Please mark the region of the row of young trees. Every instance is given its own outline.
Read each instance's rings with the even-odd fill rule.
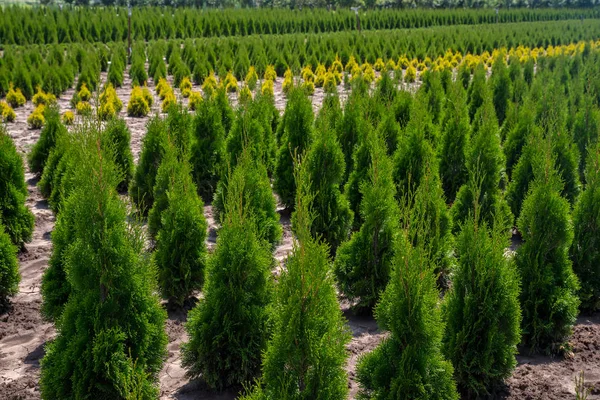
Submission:
[[[126,46],[122,41],[92,44],[86,43],[18,46],[5,46],[0,62],[0,96],[4,96],[12,86],[22,92],[28,101],[32,98],[38,86],[46,92],[59,96],[74,84],[77,92],[84,83],[93,92],[97,87],[101,72],[108,72],[110,81],[114,87],[123,86],[124,76],[130,76],[132,83],[143,85],[151,76],[157,84],[159,78],[171,74],[178,84],[185,77],[201,85],[212,70],[222,79],[230,72],[239,80],[243,80],[253,66],[262,78],[268,65],[273,65],[278,76],[282,77],[289,67],[297,77],[302,68],[308,65],[314,70],[322,63],[327,69],[339,58],[344,67],[353,56],[356,62],[375,65],[380,58],[384,66],[390,60],[406,69],[404,64],[415,58],[421,61],[444,56],[450,49],[461,54],[483,55],[501,47],[509,49],[524,46],[532,48],[564,45],[597,39],[600,35],[600,23],[596,18],[582,21],[574,20],[509,24],[440,26],[426,30],[416,29],[397,31],[366,31],[360,35],[346,31],[324,34],[299,34],[216,38],[159,40],[150,42],[134,41],[130,67],[126,55]],[[147,71],[144,66],[146,59],[150,65]],[[163,58],[168,61],[168,68]]]
[[[329,93],[315,119],[310,101],[300,88],[292,88],[281,119],[270,95],[259,95],[233,110],[223,89],[204,99],[193,116],[180,106],[171,107],[166,118],[154,117],[149,123],[138,166],[132,176],[127,126],[116,120],[101,128],[94,122],[81,126],[74,136],[63,128],[57,112],[47,114],[48,122],[30,158],[30,167],[42,174],[40,186],[58,215],[51,261],[43,280],[43,313],[58,325],[60,334],[50,346],[42,364],[42,391],[46,398],[74,398],[101,391],[108,397],[156,397],[156,378],[164,351],[164,317],[154,292],[178,306],[200,289],[204,294],[186,324],[190,340],[183,346],[183,362],[191,377],[201,377],[215,390],[259,379],[246,398],[343,398],[347,395],[344,348],[349,339],[337,301],[336,286],[357,312],[374,312],[380,326],[391,333],[377,349],[360,359],[357,375],[363,398],[387,398],[407,393],[414,398],[457,398],[458,393],[473,397],[487,395],[512,372],[518,343],[549,354],[564,351],[581,302],[584,310],[597,310],[600,292],[597,285],[598,155],[598,91],[587,83],[595,78],[598,54],[594,52],[538,60],[536,76],[529,76],[518,61],[495,60],[489,80],[483,67],[454,81],[449,73],[427,72],[415,96],[398,90],[385,72],[373,90],[359,78],[343,107],[335,93]],[[281,236],[270,179],[283,204],[291,210],[296,243],[276,284],[271,274],[274,264],[271,250]],[[116,190],[127,178],[136,216],[147,215],[152,252],[144,252],[144,240]],[[203,204],[212,200],[221,226],[214,254],[207,254]],[[512,258],[503,255],[514,223],[525,241]],[[81,362],[72,354],[88,354]],[[580,162],[580,150],[588,156]],[[441,302],[439,290],[447,291]]]
[[[355,13],[348,9],[353,2],[345,0],[340,6],[345,8],[334,11],[302,9],[291,10],[266,8],[254,9],[228,9],[224,10],[162,7],[146,7],[134,8],[132,14],[132,36],[134,40],[181,39],[190,38],[259,35],[275,35],[301,33],[324,33],[356,30]],[[0,43],[11,45],[93,42],[122,42],[127,40],[127,9],[120,7],[96,7],[92,8],[76,7],[26,7],[13,6],[0,9]],[[502,9],[497,15],[493,9],[470,10],[461,8],[452,10],[407,9],[403,10],[369,10],[361,13],[361,30],[401,29],[451,25],[475,25],[496,23],[550,21],[586,18],[599,18],[598,10],[592,8],[555,10],[551,9]],[[589,0],[562,3],[563,7],[585,7]],[[285,6],[294,4],[300,7],[310,5],[303,1],[284,4],[278,1],[270,1]],[[324,7],[331,3],[318,2],[311,4]],[[111,0],[101,0],[106,5],[112,5]],[[366,4],[374,5],[376,1],[366,0]],[[76,0],[77,4],[85,4],[86,0]],[[186,5],[176,0],[172,5]],[[255,4],[245,0],[249,6]],[[220,6],[216,3],[207,5]]]

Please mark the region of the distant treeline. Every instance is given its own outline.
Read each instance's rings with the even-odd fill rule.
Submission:
[[[240,9],[209,9],[162,7],[135,7],[132,13],[132,37],[137,40],[176,39],[246,35],[341,32],[356,29],[356,18],[353,11],[346,8],[333,10],[302,8],[293,10],[278,8]],[[77,7],[73,6],[25,7],[12,6],[0,9],[0,45],[11,45],[86,42],[100,42],[121,41],[127,38],[127,9],[122,7]],[[490,24],[498,23],[593,19],[600,17],[600,8],[589,8],[535,9],[501,9],[497,12],[493,9],[460,9],[444,10],[408,9],[364,10],[360,12],[360,23],[363,30],[401,29],[440,26]],[[572,2],[565,5],[583,5],[583,2]],[[472,6],[471,2],[457,4],[461,6]],[[340,8],[348,4],[336,3]],[[115,4],[110,0],[104,0],[109,4]]]

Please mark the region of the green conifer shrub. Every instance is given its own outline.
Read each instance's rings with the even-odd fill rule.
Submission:
[[[356,145],[359,143],[361,138],[365,137],[368,128],[368,123],[364,115],[364,107],[365,101],[360,88],[355,86],[346,102],[343,112],[343,116],[337,127],[337,134],[344,156],[346,171],[343,181],[345,184],[349,175],[354,169],[354,162],[353,157]]]
[[[282,236],[282,230],[279,220],[279,215],[276,210],[276,202],[266,168],[259,160],[253,160],[249,152],[245,151],[239,156],[238,163],[230,174],[221,179],[217,187],[213,204],[213,208],[216,218],[223,222],[227,215],[225,211],[230,189],[228,188],[233,184],[238,185],[242,202],[255,223],[255,231],[259,238],[267,241],[273,246],[277,244]],[[238,182],[244,182],[243,186]]]
[[[482,64],[478,64],[474,71],[472,80],[468,90],[469,115],[472,123],[474,121],[475,115],[480,107],[483,105],[485,97],[488,95],[488,86],[486,80],[486,72]]]
[[[281,203],[288,208],[293,209],[296,190],[296,184],[294,176],[294,168],[293,159],[294,155],[301,156],[308,148],[312,142],[313,138],[313,121],[314,117],[311,102],[301,89],[295,87],[288,95],[288,99],[280,127],[282,133],[280,137],[280,145],[277,154],[277,158],[274,177],[274,190],[279,196]]]
[[[520,298],[522,313],[522,343],[535,351],[541,350],[547,353],[558,353],[567,349],[566,342],[577,316],[577,310],[580,302],[577,296],[578,281],[573,271],[568,252],[573,239],[573,231],[570,216],[570,206],[567,200],[561,196],[562,183],[555,169],[550,147],[547,140],[539,144],[545,148],[535,156],[533,163],[534,179],[525,200],[517,224],[524,241],[517,251],[516,262],[522,283],[522,290]]]
[[[361,357],[357,367],[357,377],[360,387],[358,398],[365,399],[395,399],[399,398],[422,399],[458,399],[458,395],[452,375],[453,371],[451,363],[445,360],[441,351],[441,344],[444,328],[438,302],[439,294],[435,286],[435,277],[425,249],[411,246],[404,232],[398,240],[390,280],[375,310],[375,314],[379,326],[390,333],[377,348]]]
[[[524,147],[533,131],[539,129],[536,124],[535,119],[535,110],[531,103],[531,99],[526,99],[524,103],[519,107],[517,115],[517,123],[509,129],[504,143],[503,148],[506,159],[506,168],[507,176],[512,179],[513,173],[520,158]]]
[[[219,390],[231,386],[239,386],[257,377],[260,371],[262,354],[265,349],[270,331],[269,320],[273,289],[271,270],[274,264],[269,245],[261,237],[252,207],[246,199],[253,194],[247,191],[248,184],[243,173],[235,173],[245,167],[247,157],[243,157],[229,181],[221,223],[215,252],[208,258],[206,281],[203,290],[203,297],[189,314],[186,329],[190,340],[182,345],[182,364],[187,370],[187,375],[192,378],[202,377],[211,388]]]
[[[220,112],[213,101],[208,99],[200,103],[194,117],[192,132],[194,139],[191,150],[191,164],[193,169],[192,174],[199,193],[204,202],[210,202],[214,194],[222,171],[225,154],[225,131],[222,124]]]
[[[506,117],[510,99],[512,96],[511,92],[512,88],[511,81],[508,68],[507,68],[505,60],[505,55],[502,53],[496,57],[492,66],[492,74],[490,78],[493,95],[493,101],[499,125],[502,126]]]
[[[123,191],[127,189],[132,178],[134,169],[134,165],[133,158],[130,146],[131,134],[124,120],[120,118],[114,118],[109,120],[105,128],[102,139],[103,143],[103,147],[113,153],[115,162],[120,171],[122,179],[117,186],[118,191]]]
[[[169,147],[159,170],[157,180],[157,187],[165,177],[167,182],[167,190],[163,195],[166,201],[166,207],[157,215],[156,209],[161,203],[155,190],[155,204],[149,215],[149,231],[151,219],[158,215],[161,222],[156,235],[156,250],[153,255],[158,272],[158,282],[160,291],[163,298],[168,299],[171,304],[182,306],[184,302],[195,290],[199,290],[203,286],[207,252],[205,241],[207,230],[207,224],[203,212],[203,204],[197,193],[190,174],[191,168],[186,161],[178,161],[173,154],[175,150]],[[172,162],[179,165],[169,167]]]
[[[167,138],[166,122],[158,116],[154,116],[149,122],[147,126],[147,131],[142,142],[142,148],[139,161],[134,174],[129,191],[133,201],[139,211],[143,214],[147,214],[152,207],[154,202],[153,191],[159,166],[164,155]]]
[[[55,399],[82,398],[93,396],[100,398],[129,398],[150,399],[158,397],[157,376],[166,353],[167,338],[164,329],[166,314],[155,295],[154,268],[142,254],[143,242],[140,232],[127,226],[125,205],[121,202],[115,189],[119,179],[112,160],[104,155],[96,144],[100,141],[100,133],[87,131],[82,139],[86,155],[76,171],[76,188],[71,195],[73,210],[73,227],[71,241],[65,253],[66,275],[72,289],[59,321],[57,337],[47,345],[45,355],[42,361],[40,386],[42,397]]]
[[[359,231],[354,233],[348,241],[343,243],[338,250],[334,266],[334,270],[341,292],[354,303],[354,310],[370,312],[377,302],[381,293],[387,285],[391,271],[398,228],[399,212],[395,197],[396,190],[392,175],[392,163],[386,153],[384,140],[375,132],[367,138],[370,143],[368,147],[370,153],[367,179],[360,184],[360,189],[362,196],[360,211],[364,221]]]
[[[336,252],[338,246],[348,238],[353,220],[353,215],[346,197],[342,194],[340,189],[345,170],[344,155],[335,133],[331,130],[321,131],[311,145],[302,161],[311,184],[311,193],[315,193],[310,207],[315,212],[311,227],[312,234],[327,243],[332,255]]]
[[[450,86],[446,104],[445,118],[443,122],[442,135],[442,143],[439,149],[440,164],[439,167],[442,184],[446,198],[449,203],[453,202],[461,186],[467,182],[468,174],[466,160],[471,128],[470,124],[465,90],[460,82],[456,82]]]
[[[45,164],[51,151],[54,147],[59,136],[64,135],[67,131],[61,120],[58,107],[51,104],[50,106],[46,107],[44,113],[45,123],[41,132],[40,137],[32,149],[28,156],[28,163],[31,171],[37,174],[41,174],[43,172]]]
[[[30,241],[33,230],[35,218],[31,211],[26,207],[25,202],[28,192],[24,174],[23,160],[10,136],[8,134],[4,126],[0,126],[0,222],[4,227],[5,232],[10,236],[12,243],[18,247],[22,247],[24,243]]]
[[[586,186],[575,207],[573,214],[574,238],[571,248],[571,258],[573,262],[573,268],[580,281],[581,287],[578,294],[581,301],[581,309],[592,312],[600,309],[600,146],[596,144],[589,147],[586,165]]]
[[[298,178],[298,188],[293,225],[297,239],[276,287],[272,320],[273,332],[263,356],[261,377],[252,391],[242,398],[246,400],[289,399],[339,400],[347,398],[348,393],[347,377],[344,368],[346,361],[345,347],[350,338],[341,313],[331,272],[327,246],[311,234],[311,223],[314,214],[310,210],[311,199],[309,178],[305,169]]]
[[[507,232],[512,226],[513,217],[500,189],[502,175],[504,171],[505,161],[500,142],[499,128],[490,94],[486,90],[483,103],[474,119],[473,128],[467,159],[467,167],[469,175],[468,182],[461,187],[451,210],[455,233],[462,223],[466,220],[475,201],[479,204],[481,222],[491,226],[495,218],[503,222]],[[479,198],[475,198],[477,194]]]
[[[587,95],[583,100],[583,104],[575,116],[575,120],[572,128],[573,132],[573,139],[579,150],[580,158],[579,169],[581,177],[585,179],[585,167],[586,155],[588,151],[588,146],[593,147],[598,140],[600,133],[600,112]]]
[[[9,235],[4,230],[2,223],[0,223],[0,311],[3,310],[9,301],[9,297],[15,295],[18,291],[20,279],[21,279],[17,257],[17,249],[13,244]]]
[[[351,209],[354,214],[353,225],[353,229],[358,230],[363,223],[363,219],[360,210],[360,206],[362,199],[362,195],[361,188],[363,184],[369,180],[369,176],[371,164],[371,159],[373,150],[371,146],[376,142],[371,136],[381,134],[378,132],[374,133],[371,129],[367,129],[364,136],[359,142],[354,152],[353,159],[353,170],[350,174],[344,188],[344,193],[348,200]]]
[[[461,231],[457,238],[457,266],[453,275],[452,286],[445,299],[443,311],[446,327],[443,343],[443,351],[454,367],[454,376],[460,392],[467,398],[476,398],[490,395],[507,378],[511,375],[516,365],[515,357],[520,339],[520,325],[521,319],[519,299],[519,278],[513,260],[504,256],[505,249],[508,245],[507,234],[500,229],[489,228],[486,223],[478,224],[478,211],[475,206],[474,212],[461,227]]]

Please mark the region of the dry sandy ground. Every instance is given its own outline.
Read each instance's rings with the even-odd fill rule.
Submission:
[[[36,186],[37,180],[32,174],[27,173],[29,192],[27,204],[35,214],[36,222],[32,241],[19,256],[22,278],[19,292],[12,300],[12,308],[0,316],[0,399],[39,399],[39,362],[43,355],[44,344],[55,336],[54,325],[41,319],[40,310],[41,301],[40,292],[41,278],[51,253],[51,234],[54,224],[54,217]],[[512,399],[575,399],[575,378],[583,369],[587,384],[594,389],[588,399],[600,398],[600,315],[579,317],[572,340],[573,355],[570,359],[554,358],[537,355],[522,355],[518,357],[519,365],[513,375],[499,392],[497,397]],[[161,399],[235,399],[237,392],[212,393],[200,382],[189,382],[180,364],[179,345],[187,339],[184,326],[188,309],[169,310],[166,326],[169,338],[168,357],[160,374]],[[372,317],[360,317],[352,314],[347,303],[342,302],[341,307],[353,337],[347,348],[350,397],[355,398],[358,388],[355,378],[355,368],[360,355],[375,348],[384,336]],[[34,107],[29,103],[17,111],[17,121],[7,126],[20,151],[26,153],[39,137],[39,130],[27,130],[26,118]],[[130,128],[132,134],[131,147],[137,162],[148,118],[128,118],[124,109],[122,114]],[[284,231],[283,240],[273,253],[280,266],[293,246],[289,215],[279,208]],[[205,215],[209,224],[208,247],[213,249],[216,239],[216,226],[211,206],[205,206]],[[276,82],[276,105],[281,111],[285,106],[285,100],[281,90],[281,82]],[[117,90],[125,109],[131,89],[128,80],[125,87]],[[59,101],[62,110],[68,109],[72,91],[68,91]],[[324,95],[318,91],[313,98],[313,106],[317,109]],[[152,111],[159,113],[158,97]]]

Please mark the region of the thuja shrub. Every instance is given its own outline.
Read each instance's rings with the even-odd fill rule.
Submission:
[[[323,240],[329,247],[331,254],[335,254],[338,246],[348,239],[353,219],[353,215],[346,197],[342,194],[340,189],[345,169],[343,152],[335,134],[332,130],[325,130],[319,134],[310,147],[302,162],[311,185],[311,193],[315,193],[311,206],[315,214],[311,227],[311,231],[314,236]]]
[[[581,287],[578,294],[581,301],[581,309],[592,312],[600,309],[600,145],[589,146],[586,167],[586,186],[575,207],[573,214],[574,238],[570,251],[573,262],[573,268],[580,281]]]
[[[378,134],[368,127],[365,132],[365,136],[360,141],[354,152],[353,159],[353,171],[349,174],[348,179],[344,187],[344,193],[349,202],[350,208],[354,212],[353,225],[353,229],[359,229],[364,220],[360,211],[360,207],[362,200],[362,193],[361,188],[369,179],[369,175],[371,166],[372,146],[378,141],[371,137]]]
[[[14,122],[16,118],[16,114],[13,108],[5,101],[0,101],[0,121],[3,122]]]
[[[440,166],[439,164],[440,176],[446,199],[449,203],[453,203],[456,196],[461,186],[467,182],[468,174],[466,162],[468,148],[471,130],[469,119],[468,108],[466,101],[466,93],[461,82],[455,82],[450,87],[448,96],[446,100],[446,107],[445,118],[443,122],[442,135],[442,144],[439,148]]]
[[[111,119],[107,124],[103,132],[102,139],[102,144],[103,148],[112,153],[116,165],[120,173],[121,179],[117,186],[118,191],[123,191],[127,189],[133,176],[134,166],[133,158],[130,145],[131,135],[126,123],[123,119]]]
[[[334,265],[334,270],[338,284],[342,293],[353,303],[353,308],[359,312],[370,312],[377,302],[381,293],[387,285],[391,271],[398,229],[399,211],[395,198],[396,190],[392,175],[392,163],[386,153],[385,144],[378,134],[374,133],[367,138],[369,142],[369,164],[366,180],[361,183],[360,189],[362,196],[360,207],[363,223],[358,232],[353,233],[350,239],[339,247]]]
[[[435,278],[426,249],[419,247],[413,248],[404,234],[402,234],[395,253],[390,281],[382,295],[375,311],[378,325],[389,334],[377,348],[361,357],[357,367],[357,377],[360,387],[359,397],[364,398],[389,399],[394,398],[427,399],[458,399],[458,395],[453,377],[453,366],[442,356],[441,345],[444,328],[441,316],[439,302],[439,293],[436,288]]]
[[[164,194],[167,203],[166,207],[160,214],[161,223],[156,237],[157,241],[156,250],[153,255],[158,271],[158,278],[159,288],[163,298],[168,299],[171,304],[181,306],[188,297],[196,290],[201,289],[204,279],[207,252],[205,241],[207,230],[207,224],[203,212],[203,204],[197,193],[190,174],[191,170],[187,162],[178,160],[174,154],[175,149],[171,147],[167,152],[159,170],[157,185],[159,185],[164,173],[168,173],[168,191]],[[155,214],[155,209],[160,203],[156,201],[150,213],[149,222]],[[170,163],[180,164],[169,168]]]
[[[293,159],[296,155],[301,156],[307,149],[310,145],[313,139],[313,123],[314,117],[311,102],[301,89],[295,88],[289,93],[285,111],[280,126],[281,131],[280,140],[280,146],[278,151],[274,177],[274,189],[280,197],[280,201],[288,208],[293,209],[296,190],[296,184],[294,174],[294,164]]]
[[[600,112],[597,106],[594,105],[590,97],[586,96],[583,101],[582,106],[575,116],[575,120],[572,128],[573,134],[573,139],[579,150],[580,157],[579,168],[581,177],[585,180],[585,173],[588,148],[594,147],[600,134]]]
[[[521,317],[519,299],[519,279],[513,259],[504,257],[505,248],[509,245],[506,234],[500,229],[489,228],[486,223],[478,224],[478,211],[475,205],[473,213],[462,226],[456,242],[457,263],[452,280],[452,287],[446,296],[443,310],[446,326],[443,344],[443,351],[454,367],[454,376],[460,392],[467,398],[488,396],[511,375],[516,365],[515,357],[520,339],[520,327]]]
[[[129,193],[138,209],[142,214],[146,215],[152,207],[154,200],[153,191],[159,166],[164,155],[164,151],[167,139],[167,131],[165,121],[156,115],[148,122],[146,134],[143,139],[141,152],[139,162],[137,166],[129,189]]]
[[[26,98],[18,87],[15,91],[11,86],[6,96],[6,101],[11,107],[15,108],[23,106],[26,102]]]
[[[535,121],[535,110],[529,98],[528,97],[520,107],[519,107],[517,115],[517,121],[507,133],[503,148],[506,159],[506,170],[508,177],[512,179],[513,173],[521,157],[521,155],[529,137],[533,134],[532,132],[539,129]]]
[[[512,95],[511,93],[512,89],[511,80],[509,75],[509,71],[506,65],[505,56],[502,52],[496,57],[492,66],[492,73],[490,78],[493,95],[493,100],[494,106],[500,127],[502,126],[506,118],[509,102]]]
[[[504,222],[506,231],[512,227],[513,217],[500,189],[500,184],[505,163],[504,155],[501,148],[498,124],[489,91],[485,93],[484,102],[475,116],[472,135],[467,157],[468,181],[461,187],[451,210],[456,233],[461,225],[467,218],[475,201],[479,206],[481,221],[491,226],[495,218]]]
[[[355,150],[355,146],[359,143],[360,139],[366,136],[366,132],[369,128],[368,123],[365,118],[363,105],[365,102],[364,96],[368,94],[362,92],[359,87],[360,83],[359,81],[353,89],[351,94],[344,107],[343,116],[337,127],[337,133],[339,141],[341,145],[344,156],[346,171],[343,182],[346,182],[350,173],[354,170],[354,164],[353,155]]]
[[[278,243],[282,235],[282,230],[279,220],[279,215],[276,211],[276,205],[266,167],[260,160],[254,160],[248,151],[243,151],[233,171],[220,180],[214,197],[213,208],[218,219],[223,222],[226,217],[226,205],[231,186],[235,185],[239,192],[240,200],[251,215],[255,225],[255,230],[260,239],[265,240],[274,246]]]
[[[32,149],[28,156],[28,163],[31,171],[37,174],[41,174],[43,171],[47,160],[50,153],[56,144],[59,136],[67,134],[67,130],[61,121],[58,107],[54,106],[46,107],[45,114],[46,123],[40,134],[40,137]]]
[[[56,338],[48,344],[42,361],[40,386],[43,398],[80,398],[94,395],[106,398],[154,398],[158,396],[157,376],[165,356],[167,339],[164,329],[166,315],[155,294],[154,268],[143,255],[143,241],[140,229],[131,229],[126,223],[126,208],[114,189],[118,179],[111,160],[103,155],[97,145],[100,133],[87,131],[82,139],[87,156],[82,158],[76,177],[77,184],[73,195],[73,232],[65,256],[66,273],[72,289],[58,324],[59,332]]]
[[[517,251],[516,262],[522,281],[522,289],[520,300],[522,311],[522,342],[534,351],[543,351],[547,353],[559,353],[568,349],[567,340],[572,331],[580,301],[577,296],[578,281],[573,271],[571,261],[567,255],[573,239],[573,229],[571,223],[569,202],[561,196],[562,183],[554,168],[550,145],[543,142],[539,145],[547,147],[536,156],[533,163],[535,179],[524,202],[520,217],[517,222],[517,226],[522,235],[524,242]]]
[[[144,94],[140,86],[135,86],[132,90],[129,102],[127,108],[127,112],[129,116],[134,117],[143,117],[147,115],[150,111],[150,107]]]
[[[25,204],[25,202],[28,192],[24,174],[23,160],[15,145],[3,126],[0,126],[0,222],[4,227],[5,232],[9,235],[13,244],[20,247],[31,239],[35,219],[32,213]]]
[[[191,155],[190,160],[192,167],[192,175],[200,195],[205,202],[211,201],[217,186],[224,164],[225,152],[225,130],[222,124],[220,112],[213,100],[207,99],[204,101],[200,102],[193,118],[192,127],[192,135],[194,139],[191,149]]]
[[[268,342],[262,361],[262,375],[254,389],[243,398],[247,400],[270,399],[295,399],[338,400],[345,399],[348,394],[347,376],[344,367],[346,360],[345,347],[350,338],[341,313],[330,268],[327,246],[312,236],[310,224],[313,216],[310,210],[311,197],[308,176],[298,176],[298,194],[295,202],[296,208],[293,224],[297,239],[280,277],[276,290],[272,319],[273,333]]]
[[[274,260],[268,245],[257,230],[258,224],[252,207],[248,205],[247,198],[253,194],[247,190],[248,184],[244,173],[235,173],[229,179],[224,208],[215,252],[209,257],[203,294],[197,306],[189,313],[186,325],[189,341],[182,345],[182,364],[190,378],[202,378],[211,388],[219,390],[231,386],[239,386],[257,377],[260,372],[261,358],[271,331],[269,321],[273,289],[271,270]],[[243,169],[243,163],[239,163],[235,171]]]
[[[17,249],[13,244],[9,235],[4,230],[2,223],[0,223],[0,310],[4,309],[9,300],[9,297],[14,295],[18,292],[18,288],[21,276],[20,277],[19,266],[17,258]]]

